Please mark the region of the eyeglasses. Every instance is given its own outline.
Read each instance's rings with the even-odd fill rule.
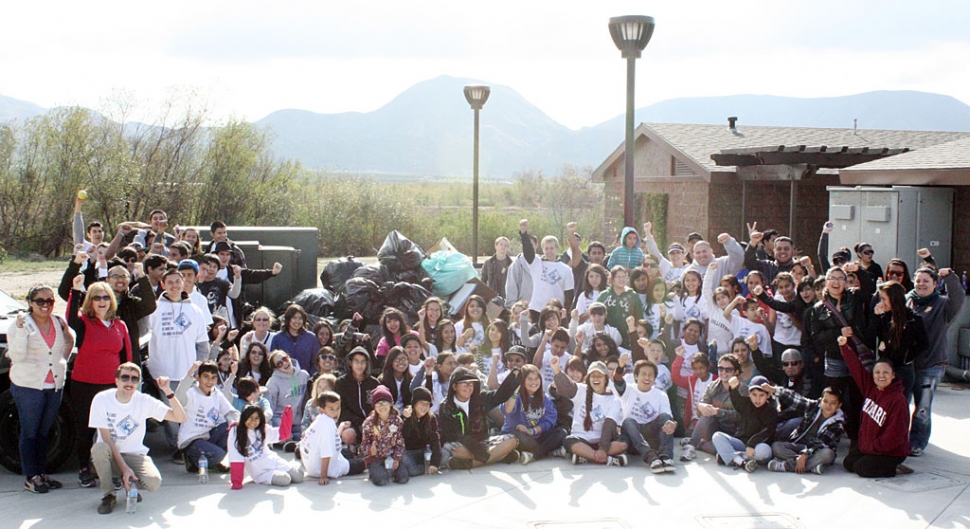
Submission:
[[[43,306],[50,306],[54,305],[55,301],[53,298],[36,298],[31,300],[32,303]]]
[[[474,381],[468,380],[464,381],[460,381],[456,382],[456,385],[461,386],[466,386],[473,385],[474,383]]]
[[[122,374],[118,376],[118,377],[121,382],[128,382],[137,383],[141,380],[139,375],[134,375]]]
[[[91,297],[92,301],[98,302],[103,301],[108,301],[112,300],[110,295],[100,295],[98,296],[93,296]]]
[[[290,363],[290,362],[289,358],[285,358],[276,362],[275,365],[276,368],[279,368]]]
[[[718,366],[718,372],[720,372],[731,373],[737,371],[732,367],[728,367]]]
[[[395,359],[393,363],[397,364],[401,364],[408,363],[408,360],[406,356],[399,356],[399,357]]]
[[[655,263],[650,262],[646,262],[642,265],[645,267],[650,268],[656,268],[659,266]]]
[[[782,366],[785,367],[792,367],[801,365],[803,363],[800,361],[791,361],[787,362],[782,362]]]
[[[874,251],[870,249],[871,250],[865,250],[861,252],[859,252],[863,255],[873,255],[874,253]]]

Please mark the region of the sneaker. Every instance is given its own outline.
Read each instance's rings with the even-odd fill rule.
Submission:
[[[47,486],[49,490],[55,490],[60,489],[63,487],[62,483],[49,477],[48,475],[42,473],[41,479]]]
[[[78,478],[79,486],[83,488],[91,488],[97,485],[97,478],[95,474],[88,468],[82,468],[79,472]]]
[[[176,450],[172,455],[172,462],[176,464],[184,464],[184,456],[182,451],[180,450]]]
[[[680,439],[680,446],[683,448],[690,444],[691,437],[685,437]]]
[[[28,492],[42,494],[49,492],[49,487],[44,483],[40,475],[36,475],[24,481],[24,490]]]
[[[571,460],[573,465],[585,464],[589,462],[588,461],[587,459],[576,454],[572,454]]]
[[[753,459],[748,459],[744,464],[744,469],[749,473],[753,473],[759,467],[757,460]]]
[[[773,459],[767,463],[767,467],[769,471],[778,472],[787,472],[786,466],[784,461],[776,459]]]
[[[674,461],[672,458],[665,456],[659,456],[663,464],[665,473],[674,473],[676,470]]]
[[[623,467],[627,466],[628,462],[627,456],[624,454],[620,454],[616,456],[612,456],[608,457],[607,466],[618,466]]]
[[[564,459],[566,459],[569,455],[565,448],[560,446],[560,447],[550,453],[551,456],[558,457]]]
[[[219,463],[214,467],[212,469],[214,472],[224,474],[230,473],[231,469],[230,466],[223,463]]]
[[[112,479],[112,483],[115,491],[119,491],[122,487],[122,483],[120,478],[118,477],[113,477]]]
[[[662,474],[665,472],[664,468],[664,464],[661,459],[657,458],[652,461],[649,465],[650,471],[655,474]]]
[[[680,458],[680,460],[685,462],[694,460],[696,457],[696,448],[689,444],[685,444],[683,448],[683,452]]]
[[[536,459],[532,452],[522,451],[520,454],[518,461],[522,465],[527,465]]]
[[[912,468],[904,464],[900,463],[896,469],[896,475],[908,475],[913,473],[914,471]]]
[[[473,461],[469,459],[450,458],[447,465],[449,469],[454,470],[467,470],[472,468]]]
[[[923,449],[915,447],[911,449],[911,454],[909,454],[913,457],[919,457],[923,455],[924,451]]]
[[[286,453],[293,453],[297,450],[298,446],[297,442],[292,441],[288,441],[284,443],[283,447],[283,451]]]
[[[98,513],[103,515],[110,514],[117,502],[116,497],[114,493],[110,493],[103,496],[100,504],[97,509]]]
[[[197,462],[192,460],[192,458],[184,457],[184,465],[188,473],[192,474],[196,474],[199,470]]]
[[[824,474],[823,473],[825,469],[825,466],[821,464],[819,464],[812,468],[811,471],[812,472],[818,475]]]
[[[517,450],[513,450],[501,461],[507,464],[511,464],[519,461],[520,457],[520,452]]]

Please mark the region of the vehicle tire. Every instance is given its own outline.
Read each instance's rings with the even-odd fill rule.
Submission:
[[[12,472],[19,474],[21,470],[21,463],[19,449],[19,417],[15,402],[10,391],[5,391],[0,396],[0,465]],[[47,473],[54,473],[74,454],[76,420],[66,401],[62,401],[57,418],[50,431],[47,462]]]

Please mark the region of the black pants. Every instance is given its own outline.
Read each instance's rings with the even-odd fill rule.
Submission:
[[[880,477],[895,477],[897,468],[907,457],[880,455],[868,455],[864,454],[857,448],[850,450],[843,460],[843,465],[846,470],[857,474],[861,477],[873,478]]]
[[[529,434],[518,431],[514,432],[515,437],[519,440],[518,450],[531,452],[537,461],[546,457],[549,453],[560,447],[567,434],[564,428],[554,428],[550,430],[539,435],[538,439]]]
[[[864,398],[860,390],[850,375],[843,377],[825,377],[825,384],[841,394],[843,403],[842,408],[845,415],[845,428],[848,438],[853,441],[858,440],[858,435]]]
[[[89,468],[91,452],[94,441],[96,430],[88,427],[90,415],[90,410],[93,399],[99,392],[117,387],[113,384],[107,385],[85,383],[72,380],[70,387],[70,404],[76,419],[75,437],[77,461],[80,469]]]

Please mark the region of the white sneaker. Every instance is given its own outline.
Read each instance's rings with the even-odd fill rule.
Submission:
[[[655,474],[661,474],[665,472],[664,465],[663,461],[659,458],[652,461],[649,466],[651,472]]]
[[[521,451],[519,455],[518,463],[522,465],[526,465],[530,463],[536,459],[533,453],[526,451]]]
[[[586,458],[578,456],[577,454],[572,454],[572,464],[574,465],[585,464],[589,462]]]
[[[758,468],[758,464],[757,460],[753,459],[748,459],[744,464],[744,468],[748,473],[752,473]]]
[[[683,451],[682,455],[680,459],[685,462],[694,460],[696,457],[696,449],[692,445],[688,444],[683,447]]]
[[[680,439],[680,445],[682,448],[686,446],[691,443],[690,442],[691,438],[689,437],[685,437]]]
[[[784,461],[776,459],[773,459],[767,463],[767,467],[769,471],[778,472],[787,472],[786,466]]]
[[[625,454],[621,454],[616,456],[608,457],[607,466],[618,466],[623,467],[627,466],[628,462],[627,456]]]
[[[564,447],[560,447],[550,453],[551,456],[557,457],[565,459],[568,458],[569,454]]]

